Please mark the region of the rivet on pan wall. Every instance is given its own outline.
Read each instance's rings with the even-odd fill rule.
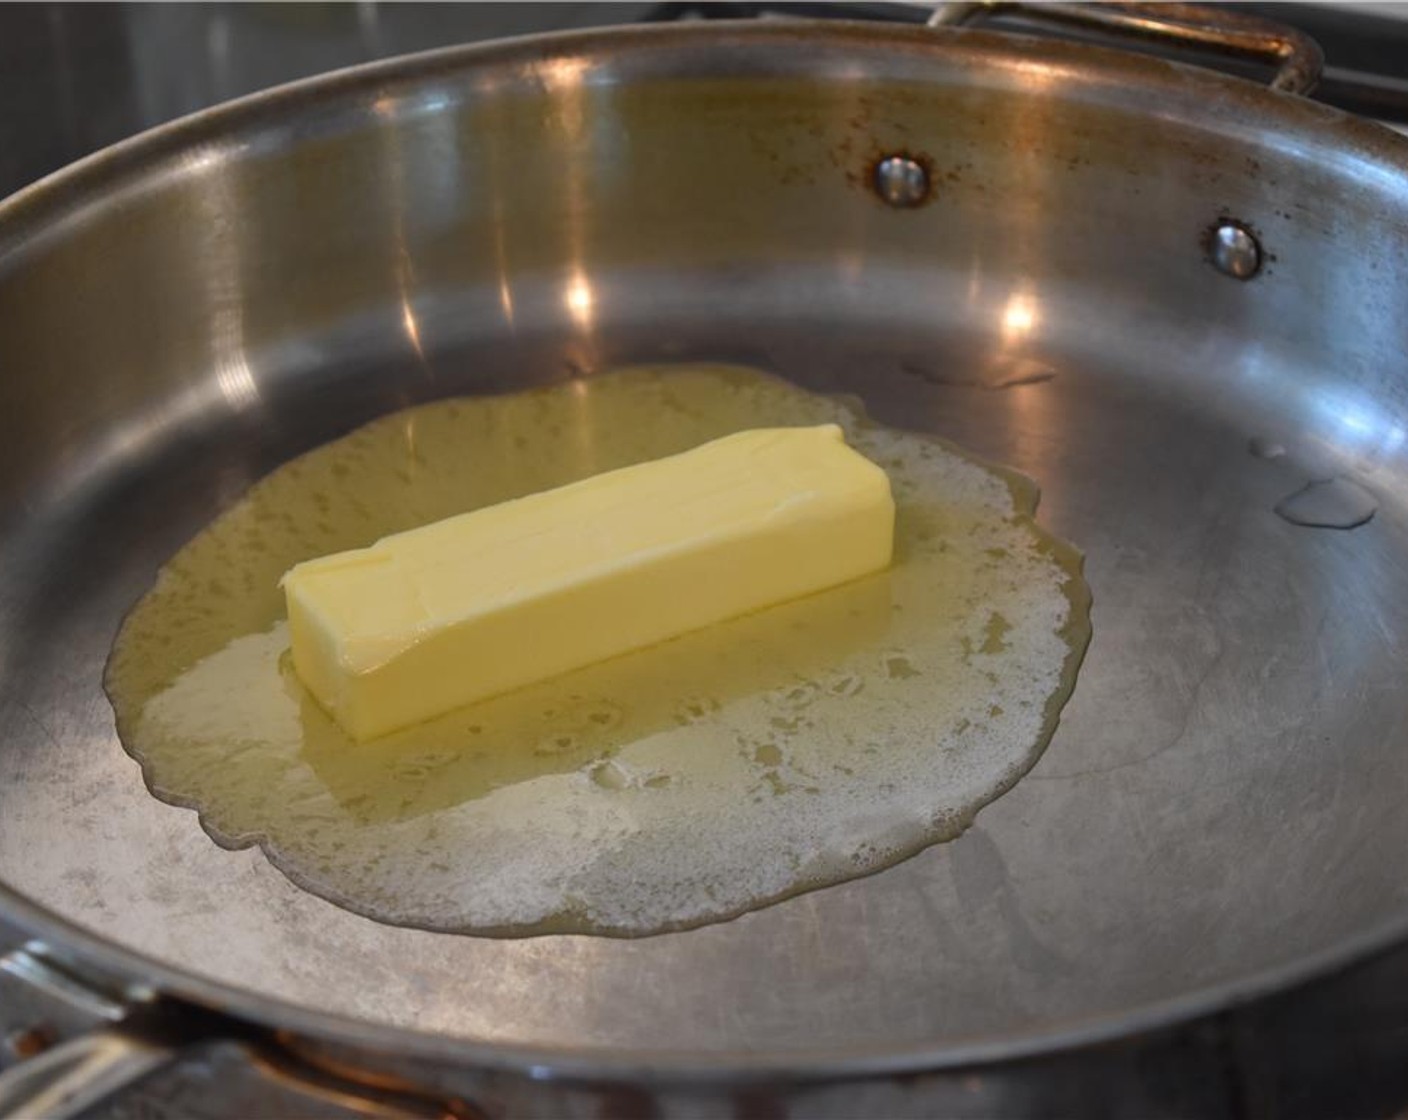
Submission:
[[[890,155],[881,159],[876,166],[874,176],[874,188],[884,202],[895,208],[912,208],[920,205],[928,198],[930,187],[929,174],[920,162],[906,155]]]
[[[1225,275],[1240,280],[1249,280],[1259,272],[1263,258],[1262,248],[1255,235],[1242,223],[1229,219],[1221,219],[1207,232],[1206,243],[1209,258],[1214,267]]]

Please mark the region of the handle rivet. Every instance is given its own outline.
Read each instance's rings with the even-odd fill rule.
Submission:
[[[881,159],[876,166],[874,177],[874,188],[884,202],[891,207],[902,209],[920,206],[929,196],[930,182],[928,173],[923,165],[911,157],[902,155],[890,155]]]
[[[1208,233],[1207,244],[1210,262],[1223,274],[1243,281],[1251,279],[1260,271],[1263,258],[1262,248],[1255,235],[1240,222],[1224,219],[1215,224]]]

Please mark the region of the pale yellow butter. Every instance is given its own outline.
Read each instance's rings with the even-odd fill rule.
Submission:
[[[745,431],[668,458],[647,462],[389,536],[370,546],[298,564],[283,577],[296,672],[311,692],[355,739],[368,739],[491,696],[726,619],[809,594],[887,567],[892,553],[894,506],[886,473],[846,444],[838,425]]]

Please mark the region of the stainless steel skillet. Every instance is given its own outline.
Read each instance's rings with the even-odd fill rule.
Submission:
[[[1401,794],[1408,767],[1399,649],[1407,632],[1407,148],[1394,136],[1283,94],[1166,63],[979,33],[791,24],[647,29],[505,43],[350,71],[207,113],[95,157],[0,206],[0,875],[9,919],[80,973],[92,971],[388,1061],[398,1055],[446,1094],[485,1067],[628,1084],[894,1071],[995,1060],[1145,1028],[1279,987],[1408,932]],[[634,361],[747,360],[817,388],[856,392],[882,420],[940,432],[1039,480],[1046,524],[1083,547],[1097,601],[1094,642],[1062,728],[1039,767],[960,840],[879,875],[705,930],[630,943],[573,938],[494,943],[379,927],[298,892],[256,854],[217,850],[185,813],[154,802],[114,739],[99,676],[118,619],[173,549],[260,474],[287,457],[400,404],[448,393],[500,390]],[[1292,524],[1274,510],[1308,484],[1334,479],[1321,520],[1369,523],[1340,530]],[[10,970],[42,968],[37,949]]]

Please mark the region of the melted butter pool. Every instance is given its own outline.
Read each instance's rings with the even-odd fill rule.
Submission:
[[[445,931],[507,936],[568,932],[634,936],[699,925],[887,866],[960,831],[1035,762],[1051,735],[1089,637],[1089,598],[1076,552],[1034,524],[1035,489],[932,438],[877,426],[845,401],[813,395],[767,375],[723,366],[629,370],[512,396],[445,400],[392,414],[277,469],[179,552],[123,623],[105,678],[122,741],[159,799],[197,810],[208,834],[227,848],[257,845],[302,888],[376,920]],[[295,563],[441,518],[687,448],[742,428],[840,422],[852,444],[888,470],[897,502],[896,560],[889,572],[695,633],[473,706],[363,745],[348,739],[302,688],[291,669],[279,576]]]

